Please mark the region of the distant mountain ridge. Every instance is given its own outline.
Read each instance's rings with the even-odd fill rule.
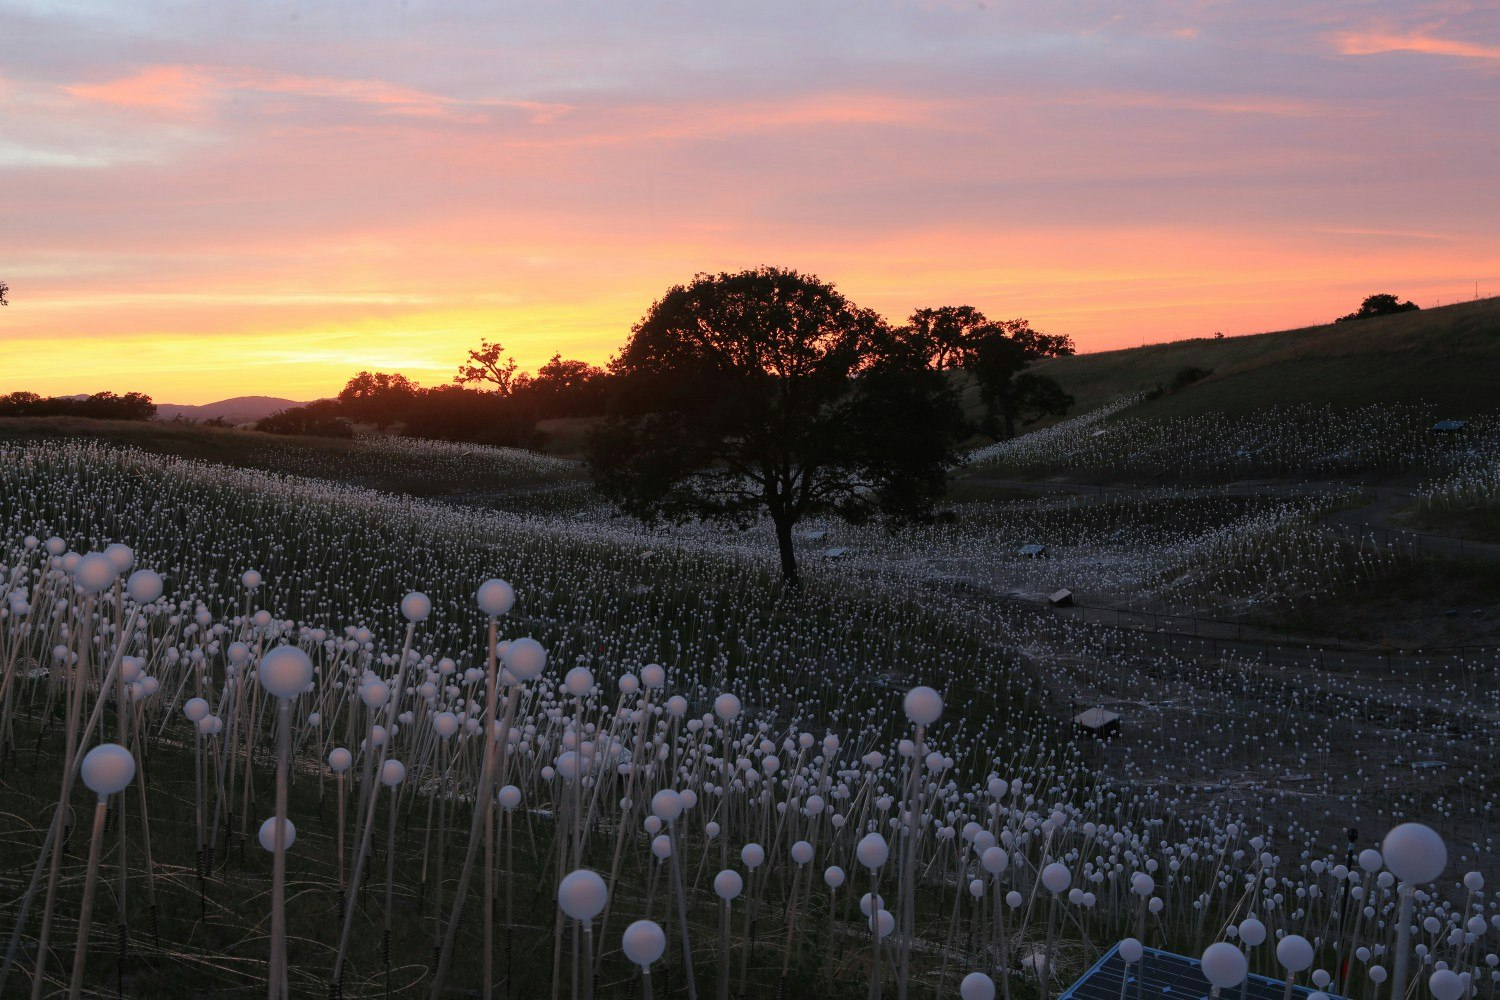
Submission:
[[[218,418],[233,424],[241,424],[255,422],[280,410],[296,406],[305,405],[303,401],[267,396],[240,396],[200,405],[157,403],[157,416],[158,420],[170,420],[180,417],[185,420],[202,421]]]

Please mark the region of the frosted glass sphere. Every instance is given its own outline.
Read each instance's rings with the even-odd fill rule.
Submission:
[[[88,593],[95,594],[100,593],[112,586],[118,577],[119,572],[109,558],[101,553],[90,553],[81,558],[74,573],[78,586]]]
[[[889,910],[881,909],[869,920],[869,925],[877,934],[878,938],[882,940],[890,935],[894,929],[895,922],[894,917]]]
[[[1213,985],[1223,989],[1235,986],[1244,980],[1247,970],[1247,960],[1243,953],[1234,945],[1227,942],[1219,942],[1209,946],[1202,955],[1202,968],[1205,978]]]
[[[1306,938],[1299,935],[1287,935],[1277,943],[1276,952],[1278,960],[1284,968],[1293,973],[1302,971],[1310,967],[1314,959],[1314,950],[1312,945]]]
[[[504,665],[518,681],[532,680],[540,676],[546,665],[546,651],[536,640],[529,638],[520,638],[509,643],[503,655]]]
[[[258,840],[263,849],[269,852],[275,852],[275,841],[276,820],[274,816],[265,820],[261,825],[258,832]],[[285,825],[284,848],[289,850],[296,841],[296,828],[289,818],[283,821]]]
[[[842,868],[837,866],[831,866],[824,871],[824,882],[832,889],[838,889],[845,883],[845,874]]]
[[[726,869],[719,872],[713,883],[715,893],[723,900],[731,901],[739,896],[743,889],[743,879],[738,873],[732,870]]]
[[[419,622],[424,620],[430,615],[432,608],[432,601],[424,594],[414,591],[404,596],[400,604],[400,610],[403,616],[410,622]]]
[[[683,810],[683,804],[680,794],[670,789],[662,789],[655,794],[651,801],[651,808],[652,814],[669,823],[675,821],[681,814]]]
[[[576,920],[591,920],[603,910],[608,894],[605,882],[597,873],[586,869],[578,869],[565,876],[558,887],[558,901],[565,914]]]
[[[112,543],[103,550],[103,555],[110,560],[111,564],[115,567],[117,573],[124,573],[133,565],[135,557],[132,549],[128,546],[121,543]]]
[[[381,770],[380,779],[382,783],[388,787],[393,787],[400,784],[406,775],[406,767],[401,761],[394,759],[389,759],[384,762]]]
[[[660,689],[665,685],[666,675],[665,669],[659,664],[652,663],[644,666],[640,672],[640,680],[645,687],[652,689]]]
[[[714,703],[714,712],[722,720],[726,722],[732,721],[739,716],[742,708],[740,698],[730,693],[725,693],[718,696]]]
[[[498,800],[500,805],[508,811],[516,808],[519,804],[521,800],[521,791],[517,786],[511,785],[506,785],[498,792]]]
[[[141,604],[150,603],[160,597],[164,588],[162,578],[154,571],[147,569],[141,569],[131,574],[127,581],[126,590],[131,599]]]
[[[1055,894],[1065,891],[1071,883],[1071,874],[1066,866],[1059,862],[1053,862],[1044,868],[1042,874],[1042,881],[1045,888]]]
[[[594,684],[594,677],[591,671],[586,667],[578,666],[569,670],[564,679],[564,686],[568,693],[576,698],[580,698],[588,694]]]
[[[967,975],[960,984],[960,994],[961,1000],[994,1000],[996,989],[993,980],[986,974],[979,972],[975,972]]]
[[[1465,985],[1461,977],[1450,969],[1441,969],[1434,972],[1429,978],[1429,988],[1435,1000],[1459,1000],[1465,991]]]
[[[504,616],[514,606],[515,596],[512,586],[503,579],[493,578],[484,582],[477,591],[476,598],[480,610],[490,617]]]
[[[390,699],[390,686],[380,679],[371,679],[363,684],[360,689],[359,695],[364,704],[371,709],[383,707]]]
[[[1123,961],[1129,964],[1139,963],[1143,954],[1143,944],[1135,938],[1126,938],[1119,944],[1119,952]]]
[[[85,756],[81,766],[80,775],[86,787],[101,797],[116,793],[127,787],[135,776],[136,766],[132,754],[124,747],[117,744],[109,743],[92,748]]]
[[[263,689],[272,696],[284,699],[294,698],[305,690],[311,682],[313,674],[313,665],[308,655],[296,646],[283,645],[275,648],[263,656],[257,669],[257,677]]]
[[[804,865],[812,860],[814,853],[814,849],[811,843],[804,840],[796,842],[791,849],[791,856],[794,862],[800,865]]]
[[[993,875],[997,875],[1005,871],[1009,862],[1009,855],[1004,849],[997,846],[991,846],[983,851],[981,858],[981,864],[987,872]]]
[[[1258,946],[1265,941],[1267,934],[1265,925],[1255,917],[1251,917],[1241,922],[1238,929],[1240,938],[1248,945],[1252,947]]]
[[[935,722],[941,715],[943,708],[942,696],[931,687],[919,686],[910,690],[906,695],[904,701],[904,709],[909,719],[915,724],[925,726]]]
[[[210,713],[210,706],[204,698],[194,697],[186,702],[184,706],[184,715],[191,721],[196,723],[205,717]]]
[[[859,841],[856,851],[856,855],[861,864],[872,870],[884,865],[889,855],[889,846],[885,840],[880,834],[871,832]]]
[[[759,844],[749,843],[742,848],[741,857],[743,863],[752,870],[764,863],[765,857],[765,850]]]
[[[669,836],[665,834],[661,834],[653,839],[650,848],[653,855],[661,860],[666,860],[671,857],[672,851],[671,841]]]
[[[1387,834],[1381,846],[1381,852],[1387,867],[1403,882],[1422,883],[1429,882],[1440,876],[1447,863],[1446,848],[1440,836],[1429,827],[1416,823],[1406,823],[1397,826]]]
[[[329,753],[328,762],[331,770],[337,773],[343,773],[352,765],[352,755],[350,751],[344,748],[336,748]]]
[[[652,920],[638,920],[628,926],[622,934],[622,949],[628,959],[643,968],[647,968],[661,957],[664,952],[666,943],[665,935],[661,927]]]
[[[242,574],[241,581],[243,586],[248,590],[254,590],[260,587],[263,581],[262,575],[258,571],[252,570],[247,570]]]
[[[445,740],[452,737],[457,731],[460,724],[456,716],[450,712],[441,712],[433,717],[433,726],[438,735]]]

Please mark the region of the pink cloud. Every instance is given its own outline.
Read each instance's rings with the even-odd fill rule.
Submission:
[[[81,100],[123,107],[149,109],[178,113],[197,111],[217,90],[213,79],[200,70],[191,66],[149,66],[134,75],[99,84],[77,84],[64,88],[65,92]]]
[[[1368,55],[1403,52],[1487,60],[1500,59],[1500,45],[1488,45],[1435,37],[1420,33],[1396,34],[1381,32],[1346,33],[1337,39],[1340,52],[1345,55]]]

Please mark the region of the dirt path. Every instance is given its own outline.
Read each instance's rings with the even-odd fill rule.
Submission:
[[[1416,498],[1410,491],[1393,487],[1375,487],[1370,489],[1370,502],[1364,506],[1332,512],[1323,518],[1324,525],[1347,534],[1356,534],[1387,546],[1399,546],[1410,551],[1469,559],[1500,560],[1500,544],[1480,542],[1456,537],[1416,531],[1403,527],[1394,521],[1394,514],[1415,504]]]

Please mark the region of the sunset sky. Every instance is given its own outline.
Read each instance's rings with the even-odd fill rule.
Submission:
[[[1075,338],[1083,350],[1306,325],[1352,310],[1367,293],[1391,290],[1426,306],[1500,291],[1500,14],[1493,2],[918,3],[727,0],[496,3],[365,0],[218,2],[0,0],[0,271],[13,303],[0,312],[0,391],[146,391],[162,402],[194,403],[253,393],[308,399],[332,393],[357,369],[399,370],[427,384],[445,381],[480,337],[500,338],[526,368],[557,352],[602,363],[661,292],[697,273],[772,264],[812,271],[895,320],[922,306],[965,303]]]

